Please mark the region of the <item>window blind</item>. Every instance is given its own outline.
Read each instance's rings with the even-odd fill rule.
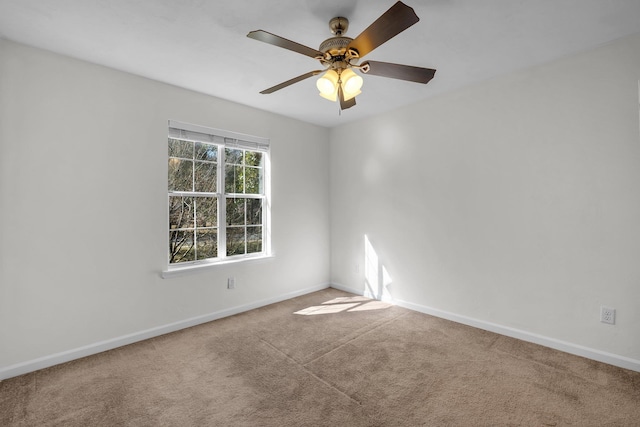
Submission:
[[[179,139],[184,139],[199,142],[219,144],[229,148],[235,148],[252,150],[257,151],[268,151],[270,144],[269,139],[260,137],[236,133],[230,131],[211,128],[169,120],[169,137]]]

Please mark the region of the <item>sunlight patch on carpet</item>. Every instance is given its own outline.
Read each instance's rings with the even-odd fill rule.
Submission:
[[[358,303],[363,302],[367,302],[371,301],[371,298],[366,297],[362,296],[356,296],[352,297],[340,297],[327,301],[321,304],[332,304],[351,303],[353,302]]]
[[[341,312],[349,309],[358,305],[356,302],[351,304],[341,304],[331,305],[313,306],[294,312],[294,314],[307,315],[330,314]]]
[[[392,304],[386,302],[380,301],[374,301],[376,300],[363,304],[362,304],[351,309],[347,311],[349,311],[353,312],[358,311],[379,310],[388,308],[392,306]]]
[[[387,309],[393,305],[386,302],[374,300],[366,297],[358,296],[353,297],[346,297],[336,298],[325,302],[318,306],[311,306],[293,313],[295,314],[304,315],[334,314],[346,311],[348,312],[352,312]]]

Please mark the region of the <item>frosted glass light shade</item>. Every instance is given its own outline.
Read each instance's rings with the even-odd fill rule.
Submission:
[[[335,70],[328,70],[324,75],[317,80],[316,85],[320,93],[320,96],[332,101],[336,101],[337,97],[338,88],[338,84],[337,84],[339,77]]]
[[[340,77],[342,82],[343,94],[345,100],[349,100],[361,93],[361,88],[363,84],[363,80],[361,76],[357,75],[354,71],[349,68],[343,71]]]

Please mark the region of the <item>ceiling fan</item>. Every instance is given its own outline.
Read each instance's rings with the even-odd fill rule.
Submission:
[[[418,17],[412,8],[399,1],[354,39],[344,36],[348,28],[349,22],[347,18],[337,17],[330,20],[329,26],[334,36],[322,42],[317,50],[262,30],[251,31],[247,37],[299,53],[317,60],[323,65],[324,69],[311,71],[260,92],[262,94],[269,94],[316,75],[324,73],[317,81],[317,86],[321,96],[332,101],[339,101],[341,111],[350,108],[356,104],[355,97],[360,94],[363,81],[362,77],[353,71],[355,69],[362,73],[426,84],[434,77],[436,70],[426,68],[376,61],[366,61],[359,63],[362,58],[373,50],[419,21]]]

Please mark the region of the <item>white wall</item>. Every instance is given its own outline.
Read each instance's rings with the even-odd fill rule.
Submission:
[[[463,89],[374,119],[342,126],[331,131],[331,241],[332,282],[340,287],[362,293],[365,287],[364,234],[391,278],[385,293],[403,305],[470,323],[572,350],[589,350],[584,354],[613,356],[621,364],[640,370],[640,147],[638,113],[638,80],[640,76],[640,34],[585,53]],[[599,323],[600,305],[617,308],[617,325]]]
[[[75,349],[111,340],[122,344],[121,337],[150,330],[190,319],[275,300],[329,285],[329,225],[328,130],[113,70],[0,40],[0,378],[83,354]],[[166,266],[167,217],[166,192],[168,118],[272,139],[272,238],[275,258],[225,266],[185,277],[162,279],[159,274]],[[226,280],[236,276],[236,290],[226,290]],[[42,357],[50,359],[38,365],[30,362]],[[50,356],[71,351],[63,358]]]

